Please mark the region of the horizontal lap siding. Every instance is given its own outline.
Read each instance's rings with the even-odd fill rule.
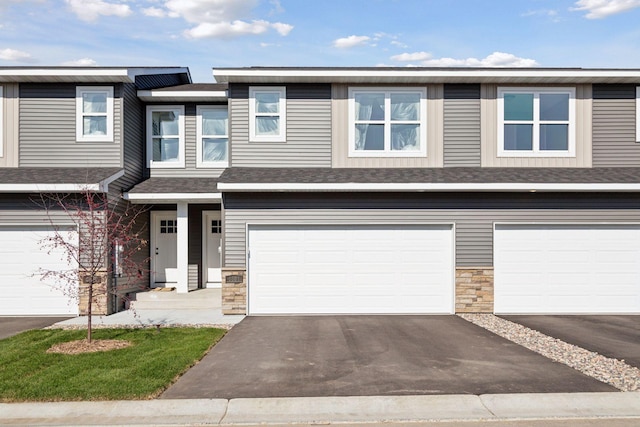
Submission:
[[[636,142],[635,128],[636,124],[636,116],[635,85],[594,85],[593,92],[593,167],[638,166],[640,163],[640,143]]]
[[[477,167],[481,165],[480,108],[480,85],[468,85],[444,85],[444,167]]]
[[[329,85],[287,85],[286,117],[287,123],[286,142],[249,142],[249,115],[248,86],[241,86],[232,86],[230,90],[230,113],[231,165],[237,167],[331,167],[331,89]]]
[[[76,85],[44,84],[21,84],[20,89],[20,166],[29,167],[121,167],[121,122],[122,88],[119,84],[114,86],[114,142],[76,142],[76,103],[75,99]]]
[[[467,195],[435,197],[416,197],[409,199],[402,199],[395,196],[363,195],[338,195],[331,199],[311,196],[303,196],[304,200],[297,201],[293,198],[274,197],[270,200],[254,194],[250,201],[239,196],[225,196],[225,267],[244,267],[245,263],[246,224],[331,224],[396,223],[400,224],[419,223],[456,223],[456,266],[493,266],[493,223],[501,222],[640,222],[640,197],[614,199],[611,195],[575,197],[563,194],[548,197],[528,194],[515,197],[507,195]]]

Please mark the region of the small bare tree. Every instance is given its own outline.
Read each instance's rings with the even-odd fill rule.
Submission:
[[[130,204],[119,198],[109,198],[108,194],[94,192],[87,189],[78,194],[46,194],[41,196],[40,203],[45,210],[54,231],[52,235],[42,240],[41,244],[44,250],[62,252],[73,269],[51,270],[40,268],[39,273],[43,281],[52,282],[54,287],[68,297],[71,303],[79,304],[86,297],[87,341],[92,342],[92,316],[95,303],[100,300],[108,302],[110,296],[124,297],[124,291],[143,288],[148,273],[149,257],[142,251],[148,244],[143,233],[148,223],[142,215],[148,211],[144,206]],[[56,220],[61,215],[72,220],[77,227],[78,239],[73,238],[67,228],[59,226]],[[109,277],[113,281],[109,287]]]

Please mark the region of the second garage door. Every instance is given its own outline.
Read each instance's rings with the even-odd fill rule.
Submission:
[[[250,314],[392,314],[452,313],[454,304],[454,246],[452,225],[340,225],[314,226],[249,226],[248,233],[248,310]]]
[[[495,312],[500,313],[640,313],[640,226],[623,224],[617,225],[588,225],[496,225],[494,254],[495,270]]]

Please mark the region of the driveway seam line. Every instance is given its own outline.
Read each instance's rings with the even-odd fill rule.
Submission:
[[[230,403],[231,399],[225,399],[226,401],[225,409],[223,414],[220,419],[219,418],[218,424],[222,424],[228,413]]]

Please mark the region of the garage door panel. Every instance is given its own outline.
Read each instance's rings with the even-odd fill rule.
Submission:
[[[496,225],[494,253],[495,281],[495,312],[500,313],[640,313],[640,225],[585,225]]]
[[[249,228],[249,244],[251,256],[249,260],[249,314],[339,313],[343,314],[386,313],[449,313],[453,311],[453,235],[451,226],[409,226],[387,225],[366,226],[352,225],[330,226],[254,226]],[[281,231],[287,236],[286,243],[298,256],[291,255],[288,263],[266,262],[274,256],[264,257],[264,252],[279,252]],[[267,281],[264,272],[269,272],[274,278],[283,273],[282,268],[289,268],[298,272],[294,281],[288,280],[276,288],[272,280]]]

